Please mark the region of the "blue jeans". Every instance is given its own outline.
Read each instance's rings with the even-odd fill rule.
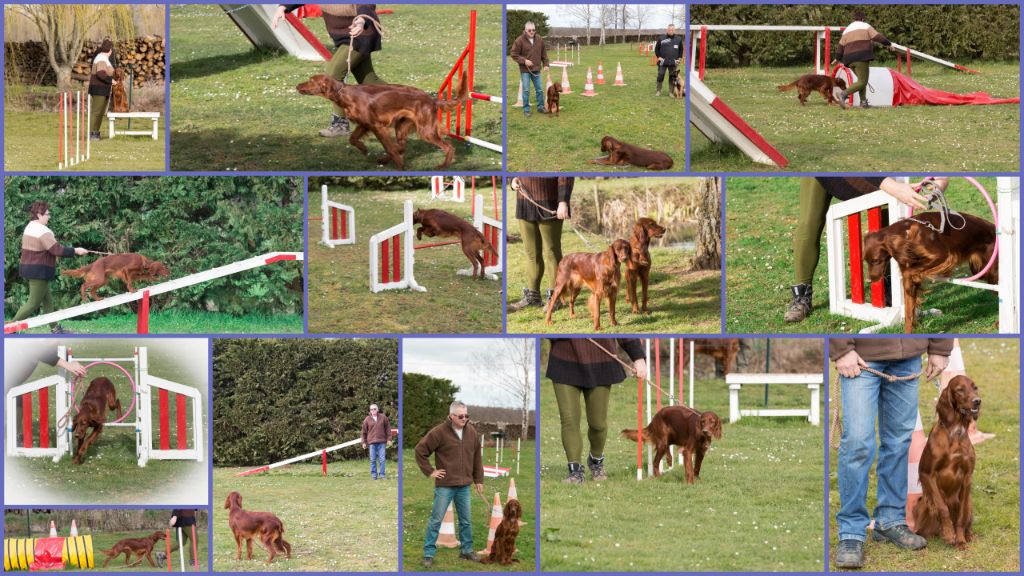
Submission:
[[[544,105],[545,99],[541,79],[541,74],[539,73],[521,72],[523,110],[525,114],[530,111],[529,99],[529,90],[532,82],[535,91],[535,100],[537,104],[537,111],[543,113],[545,110]]]
[[[386,443],[373,443],[369,444],[370,460],[370,468],[372,479],[385,478],[385,453]]]
[[[869,518],[866,502],[871,465],[875,458],[875,422],[878,421],[877,504],[873,513],[876,527],[887,529],[904,524],[908,475],[908,452],[918,412],[918,379],[888,382],[876,375],[862,371],[857,378],[841,378],[843,425],[838,466],[838,481],[840,496],[840,510],[836,517],[840,540],[849,539],[865,541]],[[921,371],[921,357],[892,361],[868,362],[869,367],[894,376],[905,376]]]
[[[425,558],[433,558],[437,553],[436,543],[442,522],[449,504],[454,501],[455,512],[458,520],[458,538],[460,542],[460,551],[464,554],[473,552],[471,510],[472,484],[458,487],[435,487],[433,506],[427,528],[423,554]]]

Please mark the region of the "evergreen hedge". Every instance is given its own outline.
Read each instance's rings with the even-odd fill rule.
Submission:
[[[427,432],[446,418],[449,412],[449,407],[459,389],[451,380],[418,373],[403,373],[403,440],[405,449],[414,447]]]

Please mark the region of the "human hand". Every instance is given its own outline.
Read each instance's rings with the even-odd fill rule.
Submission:
[[[350,26],[349,31],[350,37],[356,37],[364,31],[365,25],[364,18],[355,18]]]
[[[932,379],[936,377],[945,369],[949,362],[949,357],[935,354],[928,354],[928,362],[925,373],[925,379]]]
[[[643,380],[646,380],[648,376],[647,364],[645,359],[641,358],[634,361],[633,366],[636,373],[637,377]]]
[[[848,378],[853,378],[859,376],[861,372],[861,367],[868,366],[855,350],[851,350],[843,356],[836,360],[835,365],[838,372],[841,376]]]
[[[362,449],[366,450],[368,447],[366,443],[361,443]]]
[[[509,184],[510,189],[517,192],[521,189],[521,182],[519,177],[513,177]]]
[[[561,220],[566,220],[569,216],[569,211],[567,202],[561,201],[563,202],[559,202],[556,212],[556,217]]]
[[[392,441],[388,440],[386,444],[387,449],[388,448],[392,447]]]
[[[285,5],[278,5],[272,20],[272,28],[275,29],[277,28],[279,21],[285,17]]]
[[[176,516],[172,516],[169,521],[169,526],[173,527],[174,526],[175,526],[177,518]]]
[[[474,485],[477,492],[481,497],[485,497],[484,494],[484,485],[481,483],[479,483]]]
[[[90,252],[86,249],[81,247],[75,247],[74,249],[75,255],[79,256],[83,256],[89,253]]]
[[[430,478],[441,479],[445,478],[447,472],[443,469],[436,469],[430,474]]]
[[[57,363],[58,366],[66,370],[71,372],[77,376],[84,377],[86,374],[86,369],[82,364],[76,361],[67,361],[63,359],[59,359]]]
[[[662,65],[664,62],[664,58],[660,57],[656,59],[659,65]]]
[[[885,178],[880,186],[880,189],[900,202],[916,210],[923,210],[927,209],[927,200],[917,191],[913,185],[895,180],[891,178]]]
[[[529,59],[524,59],[524,63],[527,68],[532,68],[533,64],[533,62]]]

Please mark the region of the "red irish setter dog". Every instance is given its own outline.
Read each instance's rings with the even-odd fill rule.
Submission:
[[[667,230],[651,218],[641,217],[634,225],[630,240],[631,256],[626,270],[627,290],[627,302],[632,303],[632,313],[642,312],[649,315],[648,302],[648,291],[649,279],[652,262],[649,247],[651,240],[661,238]],[[640,307],[637,295],[637,284],[639,280],[642,288],[642,307]]]
[[[951,546],[962,549],[973,539],[972,525],[973,513],[971,490],[976,455],[968,434],[969,424],[979,418],[981,402],[976,384],[967,376],[959,375],[950,381],[940,396],[936,409],[938,419],[929,434],[919,465],[919,475],[922,488],[922,496],[914,508],[915,529],[918,535],[926,538],[939,536]]]
[[[139,538],[127,538],[120,540],[109,550],[99,550],[107,557],[102,567],[106,567],[111,560],[121,554],[125,554],[125,566],[134,566],[140,564],[144,558],[154,567],[158,567],[154,561],[152,555],[153,549],[157,541],[166,539],[165,531],[154,531],[151,535]],[[132,555],[137,555],[138,557],[134,563],[128,564]]]
[[[598,253],[573,253],[564,256],[558,265],[555,284],[546,311],[546,324],[552,325],[552,314],[556,303],[559,299],[568,300],[570,317],[575,318],[574,304],[576,297],[584,285],[593,292],[588,301],[588,306],[591,312],[595,331],[600,331],[600,305],[604,297],[608,299],[610,321],[613,326],[618,325],[615,314],[615,305],[621,277],[620,264],[629,260],[631,251],[629,244],[625,240],[617,239],[605,251]]]
[[[518,499],[509,499],[505,504],[503,510],[503,517],[495,532],[495,536],[489,555],[480,561],[486,564],[493,563],[508,565],[519,561],[513,557],[516,550],[516,542],[520,529],[520,520],[522,516],[522,509]]]
[[[119,419],[122,414],[122,406],[116,395],[116,391],[112,382],[107,377],[98,377],[91,381],[79,406],[79,412],[75,415],[72,428],[73,434],[78,443],[73,460],[73,464],[81,464],[89,448],[102,431],[107,419],[107,412],[115,410]],[[92,433],[87,432],[92,427]]]
[[[247,559],[252,560],[253,540],[258,540],[268,552],[267,564],[271,563],[279,552],[285,553],[287,558],[291,559],[291,545],[283,538],[284,530],[282,521],[273,513],[265,512],[252,512],[242,509],[242,496],[236,490],[228,495],[223,508],[229,509],[229,526],[233,533],[237,545],[236,560],[241,560],[242,541],[246,541],[247,553]]]
[[[648,426],[641,431],[643,441],[654,446],[653,470],[656,477],[661,475],[659,468],[662,458],[669,454],[669,447],[673,445],[679,447],[684,456],[685,476],[687,484],[693,484],[699,476],[702,462],[713,439],[722,439],[722,426],[720,418],[714,412],[708,411],[703,413],[685,406],[669,406],[663,408],[655,414]],[[626,429],[621,432],[624,437],[634,442],[638,440],[638,430]]]
[[[607,157],[590,160],[592,164],[619,166],[626,165],[631,165],[652,170],[667,170],[672,168],[673,160],[666,153],[643,148],[623,142],[611,136],[604,136],[601,141],[601,151],[608,153]]]
[[[828,105],[832,105],[834,102],[838,104],[833,95],[833,89],[838,86],[842,91],[847,88],[846,82],[841,78],[818,74],[804,74],[795,81],[791,83],[777,86],[779,91],[783,92],[795,89],[799,90],[798,97],[801,105],[805,105],[808,95],[813,92],[818,92],[826,101]]]
[[[132,282],[156,280],[170,275],[168,268],[161,262],[149,259],[140,254],[132,253],[122,253],[103,257],[79,269],[64,270],[62,274],[71,277],[85,279],[81,287],[81,296],[84,303],[90,299],[97,301],[103,299],[97,295],[98,289],[108,283],[111,278],[118,278],[125,284],[129,292],[134,292]]]
[[[417,209],[413,216],[413,223],[419,225],[416,235],[419,241],[425,233],[429,237],[455,237],[460,240],[462,249],[472,266],[473,276],[477,276],[477,269],[481,279],[485,277],[485,270],[484,259],[480,252],[485,249],[498,258],[498,253],[495,247],[471,224],[457,215],[438,209]]]

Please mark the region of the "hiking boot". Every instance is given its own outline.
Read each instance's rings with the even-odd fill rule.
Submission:
[[[59,324],[54,324],[51,328],[51,334],[73,334],[73,332],[65,329]]]
[[[527,118],[531,116],[531,112],[527,109],[524,109],[523,114],[524,112],[524,117],[528,117]]]
[[[834,563],[837,568],[853,568],[858,569],[863,567],[864,552],[863,547],[864,545],[862,541],[851,539],[845,539],[840,541],[835,557]]]
[[[788,323],[795,322],[800,322],[807,318],[812,312],[812,298],[813,290],[811,285],[807,284],[799,284],[791,287],[793,298],[784,316],[784,321]]]
[[[867,109],[872,108],[866,100],[864,100],[860,103],[860,107],[863,109]]]
[[[591,480],[598,481],[603,481],[608,479],[607,475],[604,469],[604,463],[605,457],[603,456],[597,460],[589,453],[587,461],[590,472]]]
[[[572,484],[583,484],[585,480],[583,465],[575,462],[570,462],[568,465],[569,472],[567,477],[563,481],[563,483]]]
[[[544,301],[544,305],[545,309],[546,309],[550,302],[554,291],[553,289],[547,289]],[[555,311],[562,309],[565,307],[560,298],[556,300],[556,301],[552,310]]]
[[[845,110],[848,106],[847,99],[849,95],[846,90],[841,90],[838,97],[840,107]]]
[[[90,131],[89,135],[89,139],[91,140],[98,141],[101,139],[101,135],[99,131],[95,131],[95,132]]]
[[[432,568],[433,562],[433,558],[431,557],[424,557],[423,560],[423,568],[428,569]]]
[[[477,552],[466,552],[460,553],[460,558],[466,560],[474,562],[480,562],[483,557],[476,553]]]
[[[523,292],[523,298],[520,300],[507,306],[507,311],[510,313],[516,312],[528,307],[540,307],[543,305],[541,299],[540,292],[537,290],[532,290],[524,287]]]
[[[906,524],[901,524],[888,529],[881,529],[876,521],[876,525],[873,531],[873,540],[879,542],[883,542],[887,541],[893,543],[901,548],[912,550],[917,550],[925,548],[928,542],[925,539],[911,531]]]
[[[661,95],[661,89],[657,89],[655,95],[656,97],[660,97]]]
[[[319,135],[323,137],[330,138],[345,136],[350,134],[350,127],[348,119],[344,117],[336,115],[333,115],[329,127],[319,131]]]

